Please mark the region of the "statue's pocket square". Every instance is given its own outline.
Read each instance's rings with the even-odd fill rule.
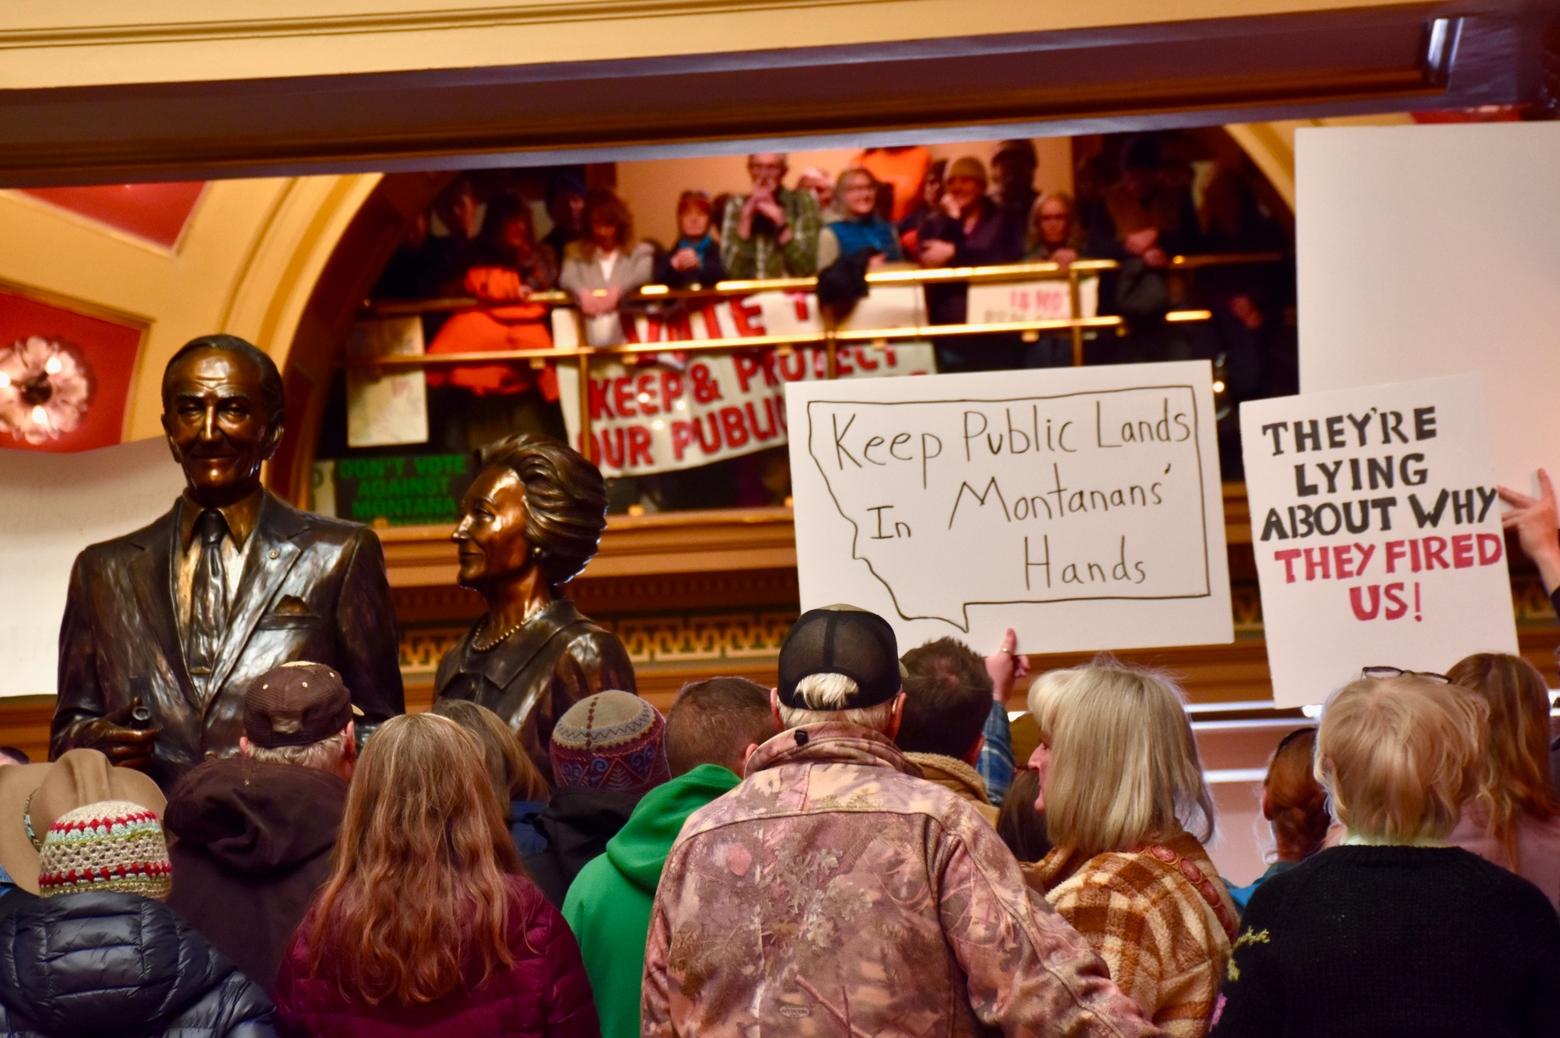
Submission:
[[[287,596],[282,599],[268,612],[261,617],[257,625],[261,628],[288,628],[317,626],[322,622],[320,617],[301,599],[296,596]]]

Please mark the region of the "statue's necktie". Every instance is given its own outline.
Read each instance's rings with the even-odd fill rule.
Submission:
[[[214,509],[206,509],[196,518],[195,531],[200,547],[191,588],[191,611],[187,642],[187,665],[191,675],[205,677],[212,674],[227,622],[227,596],[225,570],[220,542],[229,529],[221,512]]]

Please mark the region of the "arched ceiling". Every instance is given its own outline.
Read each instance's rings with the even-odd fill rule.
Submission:
[[[375,174],[221,181],[207,184],[172,244],[164,244],[115,226],[104,209],[60,206],[23,192],[0,191],[0,328],[5,346],[30,335],[67,343],[83,355],[99,386],[95,407],[118,417],[86,439],[66,440],[63,446],[79,449],[160,435],[158,383],[166,359],[188,339],[221,328],[284,352],[294,337],[302,308],[339,238],[379,179]]]
[[[600,0],[472,4],[455,0],[280,0],[227,13],[199,0],[171,0],[135,8],[140,23],[124,24],[122,3],[82,0],[69,5],[0,5],[0,186],[11,186],[527,164],[653,157],[689,147],[728,152],[943,139],[1050,135],[1541,102],[1545,74],[1543,35],[1558,18],[1553,4],[1536,0],[1112,0],[766,0]]]

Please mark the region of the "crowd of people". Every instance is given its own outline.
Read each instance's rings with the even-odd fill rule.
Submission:
[[[1245,162],[1217,158],[1194,194],[1195,162],[1210,163],[1207,154],[1175,133],[1112,137],[1070,171],[1074,193],[1040,190],[1041,168],[1033,140],[1001,140],[988,152],[937,158],[923,146],[872,148],[851,157],[837,176],[819,167],[793,171],[783,153],[747,156],[747,190],[726,194],[692,186],[678,195],[671,241],[644,240],[626,199],[571,166],[540,181],[459,175],[416,222],[373,292],[382,300],[477,300],[481,306],[430,310],[421,317],[429,355],[545,349],[554,344],[551,306],[531,300],[536,293],[561,289],[577,311],[583,344],[600,348],[620,344],[636,316],[698,306],[698,300],[638,293],[648,285],[691,291],[727,280],[820,276],[819,296],[848,307],[865,292],[865,274],[884,267],[937,268],[1106,259],[1119,265],[1099,276],[1096,311],[1123,317],[1123,331],[1087,332],[1084,359],[1089,364],[1186,359],[1211,359],[1220,384],[1221,460],[1230,479],[1240,475],[1234,402],[1297,391],[1293,266],[1288,262],[1222,266],[1190,274],[1171,267],[1175,254],[1292,254],[1290,236],[1259,196],[1260,177]],[[430,449],[462,454],[517,428],[566,438],[553,364],[512,362],[428,367]],[[790,490],[782,456],[744,463],[740,480],[723,473],[660,475],[614,485],[613,510],[659,510],[781,504]],[[1070,366],[1075,357],[1071,332],[934,336],[939,372]],[[924,303],[930,324],[964,324],[971,318],[967,283],[927,284]],[[325,421],[319,456],[349,456],[344,390]],[[1185,308],[1209,310],[1206,322],[1166,322],[1166,313]]]
[[[0,767],[0,801],[21,823],[0,829],[0,1022],[9,1034],[420,1035],[1174,1035],[1532,1035],[1560,1033],[1560,1011],[1548,986],[1560,971],[1560,778],[1550,768],[1549,694],[1542,676],[1520,657],[1474,654],[1438,675],[1373,666],[1329,698],[1319,724],[1287,733],[1275,748],[1260,802],[1276,841],[1273,867],[1244,887],[1220,875],[1207,850],[1216,819],[1182,692],[1168,676],[1108,660],[1039,674],[1026,690],[1033,747],[1016,770],[1005,703],[1027,671],[1012,631],[987,658],[947,637],[901,652],[891,626],[877,615],[839,605],[802,614],[782,644],[773,688],[736,676],[687,684],[665,715],[636,694],[605,690],[562,713],[538,762],[497,714],[460,699],[386,721],[358,747],[349,692],[334,669],[292,662],[257,678],[245,697],[239,755],[198,764],[170,792],[92,749],[70,750],[52,763]],[[1532,530],[1554,520],[1553,505],[1511,494],[1539,554],[1560,555]]]
[[[1194,200],[1192,162],[1157,135],[1140,135],[1092,158],[1076,171],[1077,197],[1036,188],[1039,162],[1035,144],[1026,138],[999,142],[989,162],[974,154],[938,160],[923,146],[867,149],[835,176],[815,167],[793,174],[784,153],[747,156],[748,191],[721,195],[689,188],[676,201],[677,239],[657,243],[635,239],[630,209],[610,188],[590,186],[573,170],[549,180],[544,203],[552,228],[538,239],[529,204],[510,189],[480,199],[470,179],[459,177],[424,215],[382,279],[377,294],[390,298],[476,297],[487,308],[451,319],[432,340],[434,352],[479,350],[501,333],[510,349],[537,344],[536,315],[523,306],[531,293],[561,287],[585,316],[590,345],[613,345],[623,337],[617,317],[633,291],[650,283],[677,289],[708,287],[727,279],[809,277],[847,260],[863,270],[899,263],[931,268],[1050,261],[1066,266],[1081,258],[1114,259],[1122,266],[1101,297],[1101,309],[1131,318],[1133,336],[1164,336],[1156,325],[1168,307],[1187,301],[1164,277],[1170,258],[1179,253],[1284,251],[1286,237],[1258,200],[1249,170],[1222,163],[1208,182],[1200,212]],[[1221,317],[1256,327],[1279,324],[1289,299],[1281,280],[1246,271],[1211,287]],[[943,369],[1037,366],[1072,362],[1047,346],[1016,353],[1012,350],[942,351]],[[951,284],[931,301],[936,323],[963,323],[963,294]],[[509,388],[490,372],[462,376],[473,391]],[[1095,363],[1138,358],[1146,349],[1118,346],[1090,359]]]

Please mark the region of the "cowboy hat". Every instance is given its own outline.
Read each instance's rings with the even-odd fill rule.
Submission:
[[[73,809],[105,800],[128,801],[163,815],[167,798],[150,778],[134,769],[112,766],[105,755],[93,749],[69,750],[54,762],[0,767],[0,862],[17,886],[29,892],[38,893],[39,850],[52,822]]]

